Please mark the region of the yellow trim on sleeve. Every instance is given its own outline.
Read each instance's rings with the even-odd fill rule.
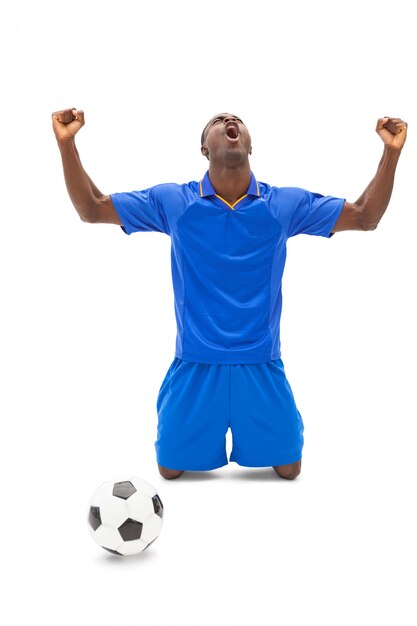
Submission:
[[[200,196],[203,197],[202,184],[202,179],[200,182]]]

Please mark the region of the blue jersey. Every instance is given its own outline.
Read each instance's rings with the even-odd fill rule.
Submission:
[[[286,239],[299,234],[317,235],[329,238],[344,205],[344,199],[312,193],[300,188],[271,186],[257,181],[253,174],[246,194],[232,205],[218,195],[212,186],[207,172],[201,182],[192,181],[186,184],[161,184],[145,190],[110,194],[125,233],[129,234],[139,231],[157,231],[171,236],[171,263],[177,331],[175,356],[187,361],[212,364],[262,363],[280,358],[280,320],[282,305],[282,279],[286,256]]]

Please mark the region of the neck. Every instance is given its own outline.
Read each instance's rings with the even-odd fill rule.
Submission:
[[[249,186],[251,175],[249,161],[244,162],[246,163],[233,168],[222,165],[210,163],[209,170],[209,175],[210,181],[216,192],[220,196],[225,199],[228,203],[233,204],[240,198],[245,195]]]

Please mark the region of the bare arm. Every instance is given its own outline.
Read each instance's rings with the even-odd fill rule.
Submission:
[[[407,133],[407,124],[398,118],[380,118],[377,124],[376,130],[384,142],[384,151],[375,176],[360,197],[353,203],[346,202],[338,220],[335,225],[332,232],[336,232],[344,230],[374,230],[383,216],[391,198],[396,168]]]
[[[52,114],[53,126],[62,160],[65,181],[70,198],[81,219],[86,222],[95,223],[109,223],[122,225],[110,197],[103,194],[92,181],[83,168],[75,143],[75,135],[84,124],[84,113],[75,109],[68,109],[63,111],[59,111]]]

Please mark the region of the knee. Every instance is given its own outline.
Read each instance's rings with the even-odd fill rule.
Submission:
[[[172,479],[177,478],[184,472],[179,470],[174,470],[167,468],[164,467],[158,464],[159,473],[166,479]]]
[[[274,469],[278,475],[282,478],[289,480],[293,480],[300,474],[301,470],[301,460],[287,465],[279,466],[274,466]]]

